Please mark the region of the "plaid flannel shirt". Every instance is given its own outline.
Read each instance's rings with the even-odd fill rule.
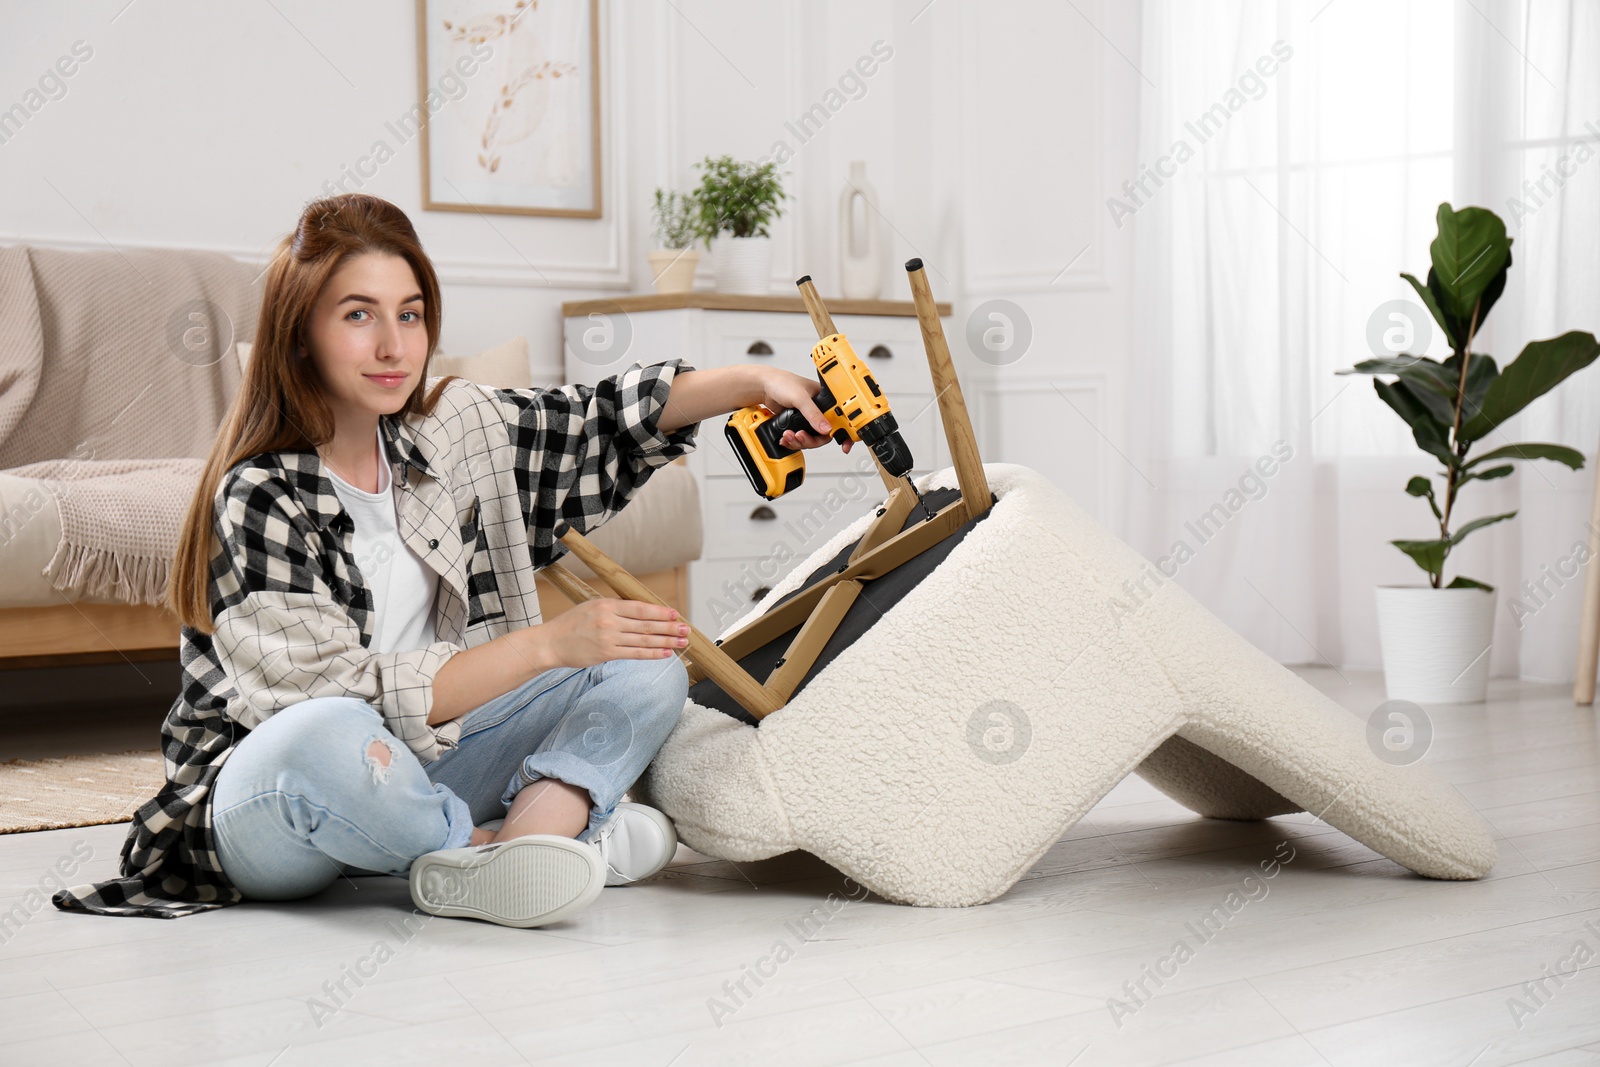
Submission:
[[[220,550],[212,557],[209,592],[214,634],[183,627],[180,640],[182,688],[162,728],[166,785],[136,812],[121,854],[121,878],[59,890],[52,901],[63,910],[173,918],[234,903],[242,898],[222,872],[212,834],[210,795],[221,768],[245,734],[276,712],[307,698],[354,695],[379,709],[390,731],[426,763],[459,741],[459,719],[429,726],[433,676],[450,655],[541,621],[533,573],[567,553],[557,536],[568,527],[587,533],[623,508],[657,468],[693,450],[699,422],[663,435],[656,427],[674,376],[695,368],[676,359],[648,366],[637,365],[595,384],[548,389],[495,389],[460,380],[449,383],[430,417],[383,416],[379,421],[400,499],[399,535],[440,577],[434,644],[389,654],[370,651],[373,600],[351,551],[353,527],[316,452],[269,452],[241,461],[223,476],[215,500],[213,527]]]

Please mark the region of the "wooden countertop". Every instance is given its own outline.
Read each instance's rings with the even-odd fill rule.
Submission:
[[[723,294],[709,291],[692,291],[676,293],[631,294],[609,299],[605,298],[566,302],[562,304],[563,317],[585,316],[592,313],[637,312],[686,308],[742,311],[807,313],[800,296]],[[915,316],[915,307],[911,301],[829,299],[824,302],[832,315]],[[936,304],[940,316],[951,315],[951,306],[947,301]]]

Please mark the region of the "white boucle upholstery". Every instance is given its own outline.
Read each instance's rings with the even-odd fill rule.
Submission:
[[[684,843],[706,855],[738,861],[807,850],[888,900],[927,907],[986,903],[1005,892],[1109,790],[1133,771],[1202,815],[1251,820],[1304,809],[1422,876],[1449,879],[1481,878],[1497,858],[1486,824],[1424,763],[1392,766],[1369,751],[1362,721],[1239,636],[1034,470],[1014,464],[984,465],[996,503],[937,568],[757,729],[692,701],[634,793],[672,816]],[[871,510],[788,573],[762,601],[769,608],[862,533],[873,516]],[[915,480],[920,492],[957,485],[953,467]],[[1000,701],[1020,708],[1027,730],[1005,730],[1017,717]],[[1130,596],[1124,582],[1143,583],[1148,599]],[[760,605],[728,632],[762,613]]]

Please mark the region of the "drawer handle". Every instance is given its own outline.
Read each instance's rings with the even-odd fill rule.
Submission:
[[[892,350],[884,344],[878,344],[869,350],[868,357],[876,359],[889,358],[893,355]]]
[[[766,586],[761,586],[754,591],[751,596],[752,603],[762,600],[770,591],[770,587]]]
[[[770,345],[763,341],[757,340],[751,344],[747,350],[747,355],[758,356],[770,356],[774,354],[774,350]]]
[[[777,517],[774,510],[765,505],[759,505],[751,513],[749,517],[751,520],[764,521],[768,521],[775,520]]]

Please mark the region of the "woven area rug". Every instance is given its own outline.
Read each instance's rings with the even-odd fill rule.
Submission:
[[[165,780],[163,760],[158,749],[38,760],[18,760],[0,764],[0,834],[105,824],[130,821],[134,811],[155,793]]]

